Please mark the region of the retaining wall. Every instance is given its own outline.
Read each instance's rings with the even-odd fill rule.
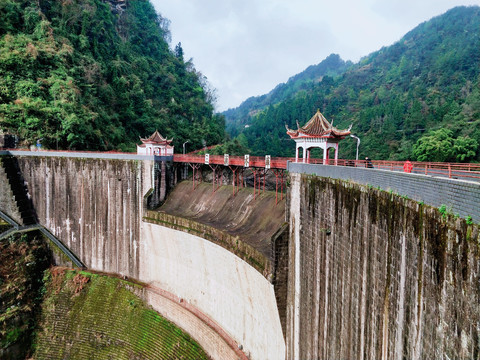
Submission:
[[[73,251],[88,268],[100,271],[111,272],[138,278],[140,262],[139,253],[140,229],[141,215],[143,207],[143,196],[152,186],[152,173],[153,161],[98,159],[81,159],[57,157],[39,157],[21,156],[16,158],[27,184],[39,222]]]
[[[478,358],[480,351],[480,259],[479,230],[476,225],[468,225],[465,220],[449,215],[442,216],[436,209],[388,192],[346,181],[302,174],[290,174],[291,183],[289,203],[290,225],[290,270],[287,315],[287,359],[467,359]],[[393,177],[400,174],[388,174]]]

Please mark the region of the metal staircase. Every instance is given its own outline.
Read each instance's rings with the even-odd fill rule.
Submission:
[[[5,172],[17,206],[21,216],[22,222],[24,226],[32,225],[37,223],[36,215],[24,180],[22,176],[16,159],[12,156],[6,156],[2,158],[3,165],[4,163],[3,170]]]

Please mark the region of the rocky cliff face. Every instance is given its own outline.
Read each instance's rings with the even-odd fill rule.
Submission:
[[[338,180],[297,174],[292,174],[289,204],[290,224],[290,266],[289,293],[287,313],[287,358],[296,359],[414,359],[475,358],[479,357],[480,325],[480,292],[478,286],[480,275],[479,228],[463,220],[391,193]]]

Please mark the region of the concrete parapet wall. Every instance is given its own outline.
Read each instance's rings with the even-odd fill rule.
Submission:
[[[443,215],[436,209],[388,192],[346,181],[324,177],[294,173],[290,177],[291,183],[289,203],[290,227],[290,270],[287,316],[287,359],[477,359],[480,352],[480,262],[479,227],[451,215]],[[325,174],[331,175],[335,170],[326,169]],[[381,172],[366,170],[373,175]]]
[[[288,163],[288,171],[297,173],[313,174],[319,176],[353,181],[360,184],[367,185],[395,193],[437,208],[442,205],[446,206],[447,210],[453,214],[457,214],[465,219],[469,215],[475,223],[480,223],[480,183],[462,180],[445,178],[419,174],[397,172],[373,169],[297,163]]]

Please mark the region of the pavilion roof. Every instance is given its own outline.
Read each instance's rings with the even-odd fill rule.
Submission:
[[[145,138],[140,138],[143,144],[163,144],[165,145],[170,144],[173,140],[173,138],[169,140],[166,138],[165,138],[156,130],[149,138],[143,139]]]
[[[289,129],[286,124],[287,134],[292,138],[301,138],[310,137],[314,138],[321,137],[332,137],[336,138],[348,136],[351,132],[350,133],[351,126],[347,129],[341,130],[336,128],[326,119],[322,113],[318,110],[316,114],[302,127],[300,127],[297,120],[297,130]]]

